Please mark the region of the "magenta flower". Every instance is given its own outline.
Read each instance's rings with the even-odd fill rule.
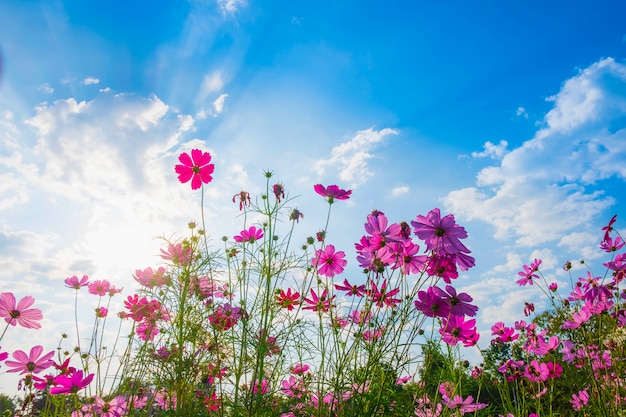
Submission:
[[[179,243],[175,244],[169,243],[167,250],[163,249],[160,250],[161,254],[161,258],[165,260],[170,261],[175,265],[181,265],[191,261],[192,259],[192,252],[191,248],[187,247],[183,247],[183,245]]]
[[[451,314],[461,316],[476,316],[478,310],[477,306],[470,304],[471,301],[473,301],[472,297],[465,293],[461,293],[457,294],[456,289],[450,285],[446,285],[446,290],[447,294],[444,296],[445,300],[449,303],[450,307]]]
[[[155,271],[150,267],[143,270],[137,269],[133,277],[138,283],[148,288],[159,287],[165,285],[169,282],[170,278],[166,274],[166,269],[163,267],[159,267],[157,271]]]
[[[400,288],[396,288],[390,291],[387,291],[387,281],[388,280],[384,279],[379,290],[375,282],[370,280],[370,288],[367,294],[378,307],[382,307],[385,305],[393,308],[402,301],[397,298],[392,298],[400,292]]]
[[[479,336],[475,327],[476,321],[475,319],[465,321],[463,316],[450,315],[452,316],[443,319],[443,325],[439,332],[442,336],[442,340],[449,345],[454,346],[460,341],[465,347],[473,346],[477,343]]]
[[[65,279],[64,281],[67,287],[76,289],[77,290],[84,286],[87,286],[89,282],[88,281],[89,279],[87,275],[85,275],[79,280],[78,276],[73,276]]]
[[[320,296],[318,296],[314,289],[311,289],[311,298],[304,298],[304,302],[310,305],[303,307],[303,310],[309,310],[317,312],[319,311],[323,312],[327,312],[331,307],[331,303],[335,297],[334,296],[328,299],[326,288]]]
[[[111,283],[107,280],[95,280],[88,285],[88,289],[89,293],[95,295],[102,296],[106,295],[109,291],[111,287]]]
[[[550,373],[549,369],[545,363],[540,363],[536,360],[532,360],[529,365],[526,365],[524,372],[524,376],[531,382],[543,382],[547,381]]]
[[[292,292],[291,288],[288,288],[287,291],[281,290],[279,294],[275,296],[276,302],[281,308],[286,308],[291,312],[299,302],[300,293],[296,292]]]
[[[446,295],[444,291],[434,285],[425,291],[422,290],[418,292],[418,300],[414,300],[415,307],[428,317],[448,317],[451,311],[449,303],[447,303],[445,299]]]
[[[9,292],[0,293],[0,317],[4,319],[7,323],[13,326],[19,325],[26,328],[38,329],[42,327],[39,322],[43,317],[41,310],[27,308],[34,304],[34,298],[30,296],[24,296],[17,304],[13,293]]]
[[[617,217],[617,214],[610,219],[610,220],[607,226],[604,227],[600,230],[604,230],[605,232],[603,240],[605,241],[609,238],[610,234],[614,229],[613,230],[613,225],[616,221]]]
[[[350,284],[347,279],[344,279],[343,284],[334,284],[335,289],[346,292],[346,295],[356,296],[361,297],[365,295],[366,291],[365,285]]]
[[[572,394],[572,400],[570,400],[570,402],[575,410],[579,410],[585,407],[588,403],[590,398],[588,392],[585,390],[581,390],[576,394]]]
[[[543,261],[535,259],[533,263],[529,266],[524,264],[523,267],[524,271],[518,272],[518,275],[523,277],[515,282],[521,286],[529,285],[533,285],[533,279],[540,277],[535,273],[539,271],[539,266]]]
[[[329,204],[333,203],[335,199],[340,200],[346,200],[350,197],[352,190],[345,190],[341,189],[336,185],[329,185],[327,188],[319,184],[314,185],[314,190],[320,195],[328,199]]]
[[[242,243],[253,243],[258,240],[262,239],[264,235],[262,229],[258,228],[252,225],[248,230],[242,230],[238,236],[234,236],[235,241]]]
[[[73,394],[86,387],[90,384],[94,377],[93,373],[83,378],[83,370],[78,370],[69,375],[60,375],[55,378],[54,381],[55,386],[50,389],[50,394]]]
[[[439,209],[435,208],[425,216],[418,215],[415,221],[410,222],[414,229],[414,233],[421,239],[425,241],[428,250],[449,254],[466,253],[470,253],[469,249],[459,240],[468,237],[467,233],[463,227],[456,224],[453,214],[448,214],[442,218]]]
[[[463,414],[476,411],[487,407],[487,404],[481,403],[474,403],[474,399],[470,394],[464,401],[462,397],[458,395],[451,398],[443,394],[441,402],[449,408],[452,409],[458,409],[461,414]]]
[[[624,247],[625,243],[621,238],[620,236],[617,236],[614,240],[610,237],[609,237],[600,243],[600,248],[609,253],[618,251],[622,249]]]
[[[382,211],[375,210],[367,216],[367,222],[364,226],[366,232],[370,234],[375,242],[377,247],[381,247],[388,243],[394,242],[395,243],[401,243],[407,240],[402,234],[402,228],[400,224],[395,223],[389,226],[388,225],[388,220],[386,216]]]
[[[193,149],[191,152],[191,156],[186,153],[182,153],[179,157],[180,164],[175,166],[175,171],[178,175],[178,178],[181,183],[185,183],[191,180],[192,191],[198,189],[202,186],[202,183],[207,184],[212,181],[212,175],[214,171],[214,165],[210,163],[211,159],[211,155],[198,149]]]
[[[515,334],[515,329],[511,327],[506,327],[503,322],[497,322],[491,327],[492,335],[496,336],[495,341],[501,343],[506,343],[514,341],[519,338],[519,334]]]
[[[316,257],[312,260],[311,265],[318,267],[318,274],[333,278],[334,275],[342,273],[348,262],[344,259],[346,254],[342,251],[335,251],[334,245],[329,244],[323,249],[316,250]]]
[[[54,361],[50,359],[54,356],[54,350],[42,356],[43,348],[40,344],[31,348],[29,355],[27,355],[24,351],[20,350],[15,351],[12,355],[15,361],[5,361],[5,365],[10,368],[7,372],[20,372],[20,374],[34,373],[35,374],[40,372],[54,365]]]
[[[418,274],[424,271],[427,259],[427,257],[423,255],[417,255],[419,249],[419,245],[415,244],[410,240],[408,240],[403,243],[397,244],[398,247],[396,264],[392,269],[400,268],[404,275],[414,274]]]

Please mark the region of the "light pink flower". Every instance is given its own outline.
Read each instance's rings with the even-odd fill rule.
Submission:
[[[166,274],[166,269],[163,267],[159,267],[157,271],[155,271],[150,267],[143,270],[137,269],[133,277],[138,283],[144,286],[149,288],[158,287],[165,285],[169,282],[169,278]]]
[[[96,280],[88,284],[88,290],[90,294],[101,296],[106,295],[110,291],[111,287],[111,283],[107,280]]]
[[[19,372],[22,374],[32,373],[36,374],[54,365],[54,361],[51,359],[54,355],[54,350],[42,356],[43,348],[40,344],[31,348],[30,353],[27,355],[24,351],[20,350],[15,351],[12,355],[15,361],[5,361],[5,365],[10,368],[7,372]]]
[[[318,267],[318,274],[333,278],[337,274],[342,273],[347,263],[345,259],[345,252],[341,251],[335,251],[334,245],[329,244],[323,249],[316,250],[316,257],[312,260],[311,265]]]
[[[87,275],[83,275],[83,277],[79,280],[78,276],[73,276],[65,279],[64,281],[67,287],[72,288],[78,290],[82,287],[88,285],[88,281],[89,279]]]
[[[13,293],[9,292],[0,293],[0,316],[8,323],[13,326],[19,325],[26,328],[38,329],[42,327],[38,321],[42,319],[43,317],[41,310],[27,308],[34,304],[34,298],[30,296],[24,296],[17,304]]]

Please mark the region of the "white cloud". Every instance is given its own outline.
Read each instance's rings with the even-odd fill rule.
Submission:
[[[51,94],[54,92],[54,88],[53,88],[47,83],[46,83],[41,86],[40,85],[40,90],[46,94]]]
[[[81,82],[85,85],[94,85],[99,84],[100,80],[98,78],[92,77],[87,77]]]
[[[472,157],[477,158],[489,157],[493,159],[500,159],[505,155],[508,144],[507,140],[501,140],[497,145],[492,143],[493,142],[488,141],[483,145],[484,151],[480,152],[472,152],[471,155]]]
[[[394,187],[391,192],[392,197],[396,197],[408,194],[410,190],[411,189],[407,186],[397,186],[399,187]]]
[[[228,96],[228,94],[221,94],[213,103],[213,107],[215,111],[216,116],[217,115],[221,114],[224,108],[225,101]]]
[[[239,10],[247,5],[246,0],[217,0],[218,6],[219,4],[220,9],[224,15],[232,15],[236,14]]]
[[[613,177],[626,180],[626,128],[612,132],[608,128],[612,120],[626,115],[626,65],[617,63],[611,59],[604,59],[590,66],[565,83],[560,92],[551,98],[555,106],[545,115],[544,124],[533,138],[504,155],[500,164],[484,168],[477,176],[476,186],[452,191],[445,198],[446,207],[461,218],[483,221],[495,226],[495,237],[502,239],[516,239],[517,244],[530,246],[556,240],[589,223],[597,215],[614,203],[613,198],[600,191],[588,188],[598,181]]]
[[[375,156],[372,152],[384,139],[390,135],[395,135],[399,131],[389,128],[385,128],[379,131],[369,128],[369,129],[358,131],[353,138],[332,148],[329,158],[316,161],[314,167],[319,175],[323,175],[328,167],[338,171],[339,179],[344,182],[349,182],[351,187],[353,188],[366,182],[373,174],[369,169],[367,165],[367,161]]]
[[[523,118],[528,119],[528,114],[525,108],[520,106],[516,111],[516,115]]]
[[[223,75],[221,71],[213,71],[213,72],[205,74],[199,92],[199,100],[202,101],[211,94],[221,91],[225,84],[223,79]]]

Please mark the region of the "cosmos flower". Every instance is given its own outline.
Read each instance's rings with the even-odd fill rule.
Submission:
[[[327,188],[320,184],[314,185],[314,190],[320,195],[328,199],[329,204],[333,203],[335,199],[338,200],[347,200],[350,196],[352,192],[351,190],[345,190],[341,189],[336,185],[329,185]]]
[[[15,361],[11,361],[9,360],[5,361],[5,365],[10,368],[7,372],[20,372],[20,374],[34,373],[35,374],[40,372],[54,365],[54,361],[51,359],[55,353],[54,351],[49,352],[42,356],[43,348],[40,344],[32,347],[28,356],[24,351],[20,350],[15,351],[12,355]]]
[[[5,292],[0,294],[0,317],[4,318],[5,322],[13,326],[19,325],[26,328],[38,329],[42,326],[39,322],[43,317],[41,310],[27,308],[34,304],[34,298],[30,296],[25,296],[17,303],[14,295],[10,292]]]
[[[348,262],[344,259],[346,254],[342,251],[335,251],[334,245],[330,244],[323,249],[316,250],[316,257],[311,261],[312,266],[318,266],[318,274],[333,278],[334,275],[342,273]]]
[[[185,183],[191,180],[191,188],[194,190],[201,188],[202,184],[207,184],[212,181],[212,175],[214,171],[214,165],[210,163],[211,159],[210,153],[202,151],[198,149],[193,149],[191,152],[191,156],[186,153],[182,153],[179,157],[179,161],[182,163],[175,166],[175,171],[178,175],[178,178],[181,183]]]

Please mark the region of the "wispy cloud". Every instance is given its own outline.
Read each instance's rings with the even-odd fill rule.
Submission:
[[[213,103],[213,107],[215,111],[216,115],[217,115],[221,114],[224,108],[225,101],[228,96],[229,95],[224,93],[219,96]]]
[[[85,85],[95,85],[99,84],[100,80],[98,78],[92,77],[87,77],[81,82]]]
[[[216,0],[223,14],[227,16],[236,14],[238,12],[243,8],[247,6],[247,0]]]
[[[494,144],[488,140],[483,146],[484,150],[481,152],[472,152],[471,156],[475,158],[480,158],[489,157],[493,159],[500,159],[505,155],[508,144],[507,140],[501,140],[498,144]]]
[[[330,168],[337,171],[340,180],[349,183],[351,187],[356,187],[366,182],[368,178],[372,176],[373,172],[369,169],[367,161],[375,157],[374,150],[384,139],[391,135],[396,135],[398,131],[390,128],[386,128],[379,130],[370,129],[358,131],[349,141],[340,144],[332,148],[329,158],[316,161],[314,167],[318,175],[324,175],[326,169]]]
[[[391,195],[394,197],[396,197],[408,194],[410,190],[410,187],[406,186],[397,186],[399,187],[394,187],[391,191]]]

